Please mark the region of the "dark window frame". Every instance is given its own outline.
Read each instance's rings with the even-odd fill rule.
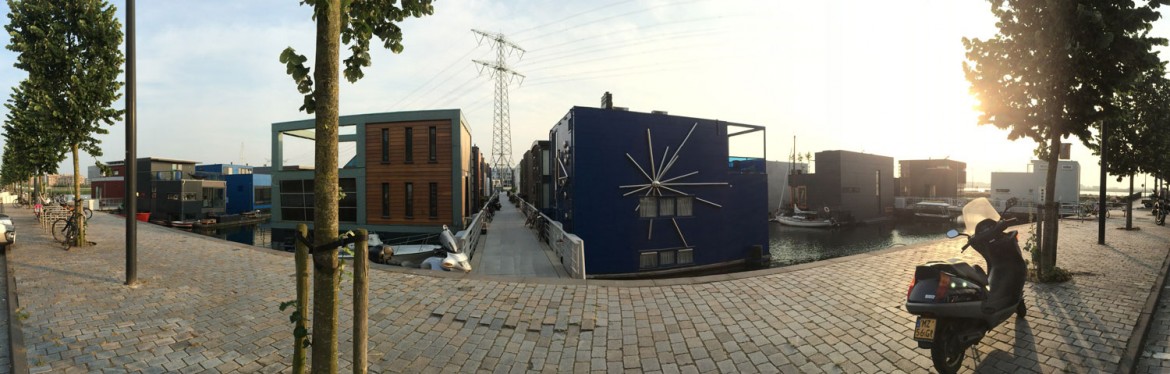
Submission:
[[[413,127],[405,127],[405,163],[413,163]]]
[[[382,198],[381,207],[381,218],[390,218],[390,198],[389,183],[381,183],[381,194]]]
[[[437,126],[430,126],[428,130],[429,136],[429,153],[428,162],[435,163],[438,161],[437,154]]]
[[[433,219],[437,219],[439,215],[438,200],[438,183],[432,182],[429,185],[429,191],[428,212],[429,218]]]
[[[382,145],[381,154],[381,162],[385,164],[390,162],[389,132],[389,128],[381,128],[381,147]]]
[[[405,218],[410,219],[414,219],[413,208],[414,207],[413,200],[413,182],[405,182],[405,207],[404,205]]]

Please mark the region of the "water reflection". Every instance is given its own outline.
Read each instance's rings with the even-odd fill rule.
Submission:
[[[946,239],[945,232],[952,228],[961,228],[961,224],[956,221],[932,222],[915,222],[911,221],[897,222],[889,222],[829,229],[791,227],[769,222],[770,246],[773,267],[797,264],[880,250],[900,245],[908,245],[922,242]]]
[[[203,235],[248,245],[272,248],[271,235],[271,228],[269,223],[265,223],[240,226],[207,230],[201,229],[195,229],[193,232]]]

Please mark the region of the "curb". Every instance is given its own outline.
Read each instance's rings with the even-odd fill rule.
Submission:
[[[0,261],[4,261],[4,268],[7,280],[8,319],[9,325],[9,339],[11,367],[12,373],[21,374],[25,374],[29,373],[26,349],[23,338],[23,331],[21,321],[17,314],[18,296],[13,268],[8,260],[8,255],[9,249],[5,248],[0,255]]]
[[[1165,286],[1168,270],[1170,270],[1170,251],[1168,251],[1166,259],[1164,259],[1159,275],[1156,280],[1137,321],[1134,326],[1133,333],[1127,343],[1126,348],[1118,367],[1119,372],[1131,374],[1136,373],[1138,362],[1149,334],[1149,328],[1160,298]]]

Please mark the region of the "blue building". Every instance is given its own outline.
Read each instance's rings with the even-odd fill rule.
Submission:
[[[590,277],[640,277],[699,271],[710,268],[765,264],[769,260],[768,235],[767,179],[761,158],[733,157],[729,154],[729,141],[736,136],[757,133],[763,146],[763,127],[655,113],[640,113],[621,110],[575,107],[550,130],[551,162],[554,172],[553,212],[565,229],[585,240],[585,266]]]
[[[226,214],[237,214],[257,210],[269,212],[272,206],[272,176],[267,174],[254,174],[253,166],[230,164],[207,164],[196,166],[194,176],[199,179],[216,180],[226,181],[226,193],[227,197]]]
[[[226,214],[237,214],[257,210],[270,213],[272,206],[272,176],[265,174],[236,174],[224,176],[227,186],[227,199]]]

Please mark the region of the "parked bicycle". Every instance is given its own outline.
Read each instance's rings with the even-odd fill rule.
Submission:
[[[79,233],[78,227],[76,221],[76,215],[71,215],[66,218],[62,218],[58,219],[52,224],[51,229],[55,241],[60,242],[66,250],[77,244],[77,240]]]
[[[74,214],[75,206],[80,205],[84,202],[84,199],[79,199],[75,205],[71,205],[64,203],[61,204],[62,207],[65,208],[70,215]],[[83,214],[87,220],[92,218],[93,212],[89,207],[83,205]]]

